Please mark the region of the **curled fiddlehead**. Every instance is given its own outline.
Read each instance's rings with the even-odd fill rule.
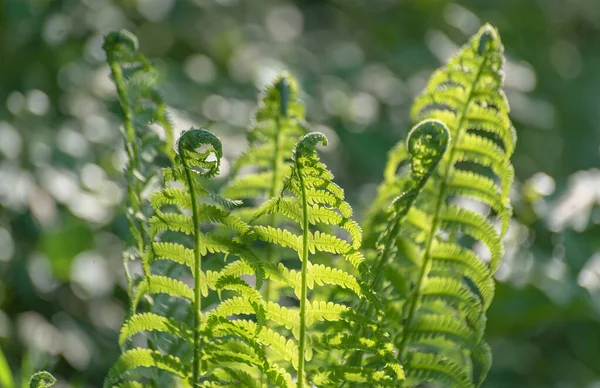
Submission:
[[[45,371],[41,371],[32,375],[29,382],[29,388],[49,388],[55,385],[57,381],[51,374]]]

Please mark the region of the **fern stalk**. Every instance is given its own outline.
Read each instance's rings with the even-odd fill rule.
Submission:
[[[178,149],[182,162],[191,200],[194,238],[194,302],[193,306],[194,312],[194,324],[193,333],[194,331],[193,357],[192,386],[196,387],[200,386],[201,366],[201,334],[200,330],[201,318],[201,301],[202,295],[201,282],[202,276],[200,243],[201,245],[200,232],[200,218],[192,173],[191,168],[188,164],[183,147],[183,141],[178,142]]]
[[[430,231],[429,231],[423,255],[422,264],[411,296],[409,302],[409,308],[405,323],[405,327],[411,327],[414,316],[418,303],[423,281],[429,272],[431,267],[431,249],[440,221],[440,214],[443,202],[446,197],[446,191],[450,174],[456,154],[456,148],[454,145],[459,143],[461,136],[466,129],[463,126],[463,122],[470,105],[469,103],[473,98],[473,92],[475,91],[481,76],[482,71],[485,67],[488,58],[485,55],[477,71],[474,82],[471,85],[467,95],[466,103],[460,112],[460,116],[458,120],[457,131],[456,136],[451,141],[448,160],[443,173],[439,191],[434,210]],[[398,354],[399,360],[403,361],[408,335],[404,335],[400,343]],[[485,46],[486,41],[482,35],[481,40]],[[483,45],[480,42],[480,51]]]
[[[306,195],[306,189],[302,175],[300,171],[299,158],[296,158],[296,170],[298,177],[302,196],[301,200],[302,204],[302,215],[303,213],[302,225],[303,233],[301,281],[301,292],[299,322],[300,335],[299,338],[298,373],[297,388],[303,388],[304,371],[306,336],[306,312],[307,290],[308,251],[308,235],[309,231],[308,206]]]
[[[131,110],[124,77],[122,69],[112,50],[107,50],[107,61],[111,70],[119,99],[122,103],[120,105],[124,116],[125,134],[125,148],[129,162],[127,168],[132,177],[136,171],[139,167],[139,153],[133,121],[133,113]],[[141,195],[141,189],[139,180],[135,179],[135,185],[128,185],[128,191],[130,202],[134,212],[134,217],[141,213],[140,201]],[[137,240],[139,253],[143,251],[147,238],[146,233],[143,227],[137,229],[131,220],[132,233],[135,230],[140,236]]]
[[[277,196],[279,192],[279,179],[281,143],[281,122],[279,116],[276,119],[276,131],[274,155],[272,162],[272,169],[273,173],[270,191],[269,194],[269,199]],[[267,282],[265,286],[264,297],[266,302],[270,301],[270,282]],[[271,245],[268,245],[266,253],[266,262],[271,263],[273,250]],[[284,104],[284,100],[282,97],[281,108],[281,114],[285,116],[287,113],[287,108]],[[269,226],[275,226],[276,214],[271,214],[269,221]],[[280,89],[280,93],[283,94],[282,89],[286,87],[284,86]]]

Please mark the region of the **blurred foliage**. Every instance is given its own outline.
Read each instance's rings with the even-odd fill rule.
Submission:
[[[0,345],[15,376],[27,376],[33,369],[50,368],[67,387],[97,387],[118,352],[116,335],[127,305],[120,257],[123,241],[129,238],[125,219],[120,213],[124,190],[122,171],[124,161],[116,100],[101,47],[102,34],[111,29],[126,27],[139,36],[142,52],[155,59],[163,75],[161,83],[176,129],[187,129],[192,124],[210,126],[230,149],[240,151],[245,143],[243,134],[259,88],[281,68],[295,73],[304,89],[309,121],[332,140],[325,158],[357,209],[365,208],[374,196],[388,149],[410,129],[408,110],[412,99],[424,86],[429,73],[485,21],[497,25],[507,49],[507,91],[519,140],[513,161],[518,180],[513,196],[516,217],[507,237],[507,254],[498,275],[498,293],[489,313],[487,337],[494,350],[494,364],[485,387],[600,387],[600,160],[600,71],[600,2],[593,0],[461,0],[285,0],[5,0],[0,6]]]

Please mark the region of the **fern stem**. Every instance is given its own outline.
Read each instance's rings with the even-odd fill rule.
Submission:
[[[127,168],[130,176],[134,181],[134,185],[128,185],[128,196],[134,213],[131,217],[136,218],[141,211],[141,188],[140,181],[135,176],[135,171],[140,169],[139,157],[139,153],[135,130],[133,123],[133,113],[130,108],[130,103],[121,66],[110,50],[107,50],[107,60],[113,76],[120,102],[120,106],[124,116],[125,134],[125,148],[129,162]],[[144,226],[140,224],[139,229],[134,221],[130,219],[130,227],[138,233],[140,238],[137,239],[137,244],[140,255],[143,251],[147,240],[146,232]],[[150,275],[144,265],[144,273],[146,277]]]
[[[269,198],[275,197],[279,191],[279,178],[281,143],[281,128],[280,117],[277,115],[276,122],[276,130],[274,155],[272,161],[272,171],[273,175],[269,194]],[[264,295],[266,303],[270,301],[270,282],[266,282]],[[272,255],[272,248],[270,244],[267,248],[266,257],[266,262],[271,263]],[[271,214],[269,221],[269,225],[274,227],[276,218],[275,214]]]
[[[301,288],[300,311],[299,318],[300,322],[298,366],[297,388],[303,388],[304,380],[304,368],[306,336],[306,312],[307,290],[307,278],[308,256],[308,237],[309,231],[308,208],[306,197],[306,190],[299,163],[296,157],[296,173],[298,174],[302,197],[302,206],[303,218],[302,222],[303,236],[302,251]]]
[[[384,249],[382,250],[374,272],[374,277],[371,282],[371,288],[375,294],[379,292],[379,286],[381,282],[381,278],[383,274],[383,270],[389,259],[392,251],[392,247],[394,247],[393,240],[396,238],[400,228],[400,221],[394,225],[392,230],[389,234],[384,244]]]
[[[484,57],[478,69],[473,83],[470,89],[463,109],[461,110],[456,131],[456,136],[451,139],[451,147],[448,160],[444,170],[443,179],[440,185],[439,194],[436,203],[430,230],[423,253],[421,267],[418,276],[417,281],[407,302],[409,308],[404,327],[405,327],[404,333],[398,349],[398,358],[402,363],[406,349],[406,345],[408,337],[405,330],[410,327],[418,304],[420,292],[422,284],[430,269],[431,265],[431,250],[440,221],[440,214],[445,196],[449,178],[456,152],[456,147],[463,133],[462,129],[464,120],[471,100],[486,63],[488,57]]]
[[[200,237],[199,216],[198,206],[192,173],[190,168],[187,163],[182,145],[182,141],[179,144],[179,153],[181,158],[185,173],[192,204],[192,216],[194,227],[194,304],[193,308],[194,312],[194,330],[192,385],[194,387],[200,387],[201,365],[201,335],[200,331],[201,317],[201,280],[202,278],[200,245],[201,241]]]

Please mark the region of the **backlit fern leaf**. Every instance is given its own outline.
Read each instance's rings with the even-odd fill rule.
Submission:
[[[142,262],[146,276],[138,281],[132,293],[131,309],[132,313],[125,321],[120,334],[120,344],[126,347],[133,336],[143,333],[154,340],[155,346],[147,348],[135,347],[125,351],[111,370],[105,382],[107,387],[132,381],[145,381],[142,369],[149,368],[158,373],[160,384],[174,384],[177,379],[195,385],[200,384],[203,379],[213,378],[212,371],[217,365],[211,364],[206,349],[206,338],[219,338],[215,333],[207,332],[209,325],[204,321],[210,318],[210,314],[203,314],[201,300],[210,296],[210,290],[227,300],[223,292],[233,292],[241,295],[250,303],[252,316],[260,322],[265,320],[262,298],[259,293],[238,277],[242,274],[254,275],[259,287],[266,275],[258,257],[238,239],[231,236],[248,233],[250,227],[238,218],[232,215],[220,205],[234,203],[209,192],[200,186],[197,176],[209,178],[217,174],[222,153],[220,140],[207,131],[193,129],[183,133],[177,144],[178,153],[172,167],[163,168],[165,187],[153,195],[151,202],[155,209],[148,223],[148,235],[151,241],[144,246]],[[202,271],[200,263],[212,254],[221,254],[239,259],[223,267],[221,271]],[[160,296],[164,296],[169,305],[184,309],[175,317],[170,316],[175,310],[163,310],[156,305],[151,312],[138,312],[139,307],[145,300],[156,300]],[[163,262],[177,266],[181,269],[172,273],[189,274],[195,280],[193,288],[177,278],[163,274]],[[229,234],[223,235],[216,234],[212,225],[221,225],[220,231],[230,229]],[[180,344],[180,359],[173,353],[175,344]],[[243,272],[236,268],[236,263],[245,263]],[[264,357],[263,349],[257,346],[256,351]],[[172,297],[180,299],[183,303],[175,303]],[[246,340],[238,335],[239,342]],[[201,225],[205,227],[206,231],[201,230]],[[274,270],[268,274],[273,277]]]
[[[169,165],[174,159],[173,143],[173,130],[167,114],[167,107],[155,86],[157,75],[155,68],[138,50],[137,38],[127,31],[121,30],[106,34],[103,46],[116,88],[119,102],[123,116],[124,126],[122,132],[125,142],[125,149],[127,156],[127,165],[125,171],[128,184],[128,205],[127,216],[131,232],[136,244],[124,253],[124,261],[130,294],[134,283],[129,271],[128,260],[139,260],[144,248],[150,241],[147,220],[153,212],[148,203],[147,192],[151,192],[156,185],[161,165]]]
[[[109,371],[105,381],[104,388],[110,387],[124,379],[127,375],[140,368],[152,368],[168,372],[183,379],[187,378],[190,373],[187,367],[183,364],[179,358],[173,356],[149,349],[135,348],[124,352]]]
[[[225,197],[238,199],[249,198],[249,206],[255,206],[270,198],[276,197],[281,190],[284,177],[288,175],[290,168],[288,161],[292,150],[298,137],[307,132],[306,128],[304,107],[299,98],[299,90],[296,79],[286,72],[278,75],[271,84],[267,86],[259,97],[258,107],[254,113],[247,134],[249,146],[232,165],[232,176],[228,183],[222,188],[221,192]],[[264,261],[276,265],[280,259],[275,246],[269,245],[261,253]],[[278,301],[279,295],[275,284],[267,283],[264,292],[264,296],[267,301]],[[270,214],[269,217],[258,220],[260,224],[271,227],[276,226],[277,220],[275,214]],[[245,214],[251,214],[246,207],[237,212],[243,219]]]
[[[105,47],[124,115],[129,193],[129,221],[135,244],[124,257],[141,261],[143,275],[133,279],[127,271],[131,307],[118,338],[124,352],[110,370],[104,387],[186,386],[201,387],[410,387],[425,386],[480,387],[492,362],[489,346],[482,340],[486,322],[485,313],[494,295],[493,275],[504,255],[501,239],[510,224],[511,210],[508,197],[514,173],[509,160],[515,145],[515,134],[508,118],[509,107],[502,90],[502,47],[495,29],[486,25],[445,67],[435,73],[425,91],[415,101],[412,112],[416,124],[406,139],[391,151],[380,191],[367,217],[365,232],[352,218],[352,209],[327,166],[321,162],[315,148],[328,142],[321,133],[308,133],[295,79],[283,73],[263,92],[248,135],[250,146],[232,165],[232,178],[217,195],[204,188],[202,180],[217,176],[223,151],[219,138],[201,128],[184,132],[173,150],[172,130],[166,116],[166,107],[153,87],[155,70],[137,51],[135,39],[123,31],[106,37]],[[241,199],[248,199],[249,205],[240,209]]]
[[[409,136],[406,147],[401,143],[390,154],[384,182],[367,221],[367,238],[372,248],[387,249],[397,246],[396,261],[382,267],[390,281],[397,270],[404,281],[391,283],[389,300],[402,311],[402,321],[390,324],[390,330],[397,330],[400,335],[396,345],[407,372],[406,386],[419,386],[425,382],[455,387],[478,387],[484,379],[491,361],[489,348],[482,339],[485,326],[485,312],[492,301],[494,290],[493,276],[503,256],[502,237],[509,225],[511,212],[508,196],[514,173],[509,159],[514,150],[516,135],[508,117],[508,102],[502,90],[503,47],[495,29],[487,24],[442,68],[434,73],[426,89],[415,101],[412,111],[413,121],[429,120],[439,126],[447,127],[449,138],[447,149],[419,190],[399,225],[386,208],[394,197],[410,195],[414,182],[415,152],[426,151],[425,143],[415,143],[419,138]],[[397,176],[406,162],[411,162],[412,174]],[[475,201],[483,211],[475,211],[464,205]],[[377,245],[387,237],[386,244]]]
[[[361,246],[362,232],[356,223],[350,219],[351,209],[344,199],[344,191],[332,181],[333,175],[319,159],[315,149],[318,143],[326,144],[326,138],[320,132],[306,135],[299,141],[293,154],[291,170],[285,182],[280,196],[271,198],[257,209],[255,218],[277,215],[286,219],[290,229],[259,225],[252,227],[252,236],[257,239],[296,252],[301,262],[301,270],[291,269],[280,263],[282,275],[293,285],[294,293],[300,301],[299,310],[286,308],[274,309],[266,315],[291,330],[298,343],[297,359],[291,361],[298,375],[298,387],[306,387],[305,363],[317,355],[319,365],[337,365],[345,348],[323,347],[321,342],[311,340],[307,334],[309,326],[319,324],[319,332],[344,332],[350,339],[360,342],[351,331],[353,327],[363,323],[354,317],[348,306],[332,302],[315,300],[308,296],[308,290],[312,290],[316,296],[317,286],[334,285],[349,292],[356,298],[362,297],[364,289],[359,283],[358,279],[348,271],[357,271],[365,257],[356,249]],[[381,373],[389,378],[385,381],[396,383],[403,376],[400,368],[393,356],[391,343],[385,333],[378,333],[371,349],[388,349],[382,358],[388,359],[389,365],[383,364],[369,373]],[[336,268],[310,262],[310,255],[331,254],[340,258],[342,266]],[[331,227],[347,233],[344,238],[330,233]],[[327,232],[315,229],[318,227],[329,228]],[[338,351],[337,357],[332,353],[332,349]]]
[[[304,121],[304,106],[299,102],[298,97],[299,92],[296,80],[287,73],[281,73],[264,91],[259,98],[259,105],[254,115],[248,134],[249,149],[239,156],[232,166],[232,178],[222,190],[222,194],[229,198],[265,198],[274,197],[280,191],[283,178],[288,174],[289,166],[286,161],[290,154],[298,137],[306,132],[306,125]],[[242,169],[252,169],[252,171],[242,174]]]

